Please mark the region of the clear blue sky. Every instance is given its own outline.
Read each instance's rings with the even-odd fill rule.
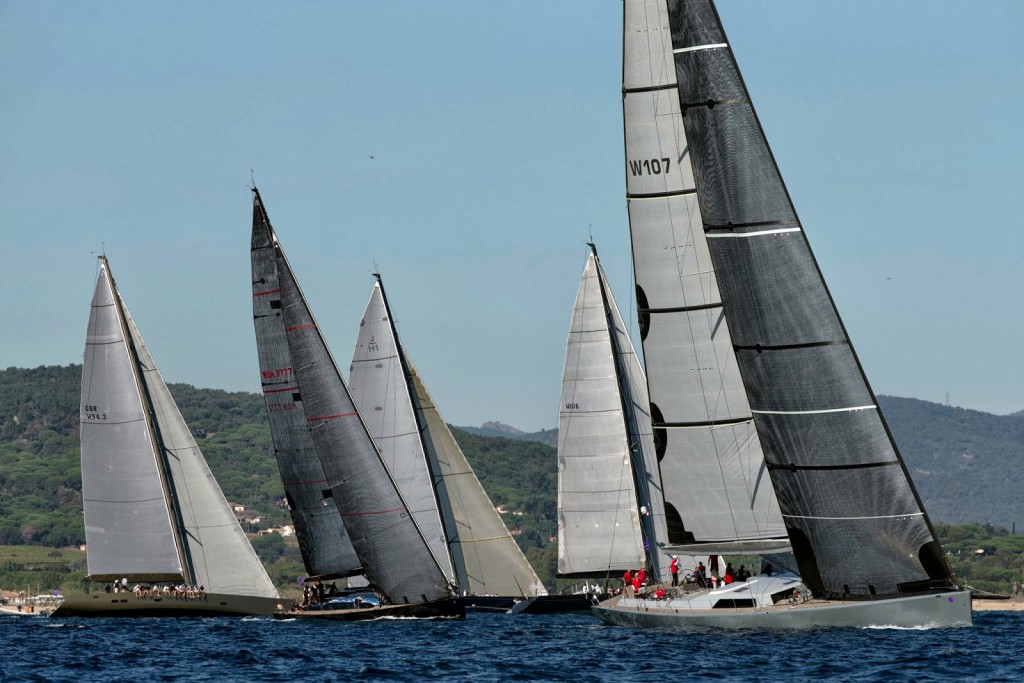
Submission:
[[[304,289],[345,375],[377,261],[405,343],[448,421],[467,426],[498,419],[529,431],[556,426],[565,336],[591,229],[624,313],[633,309],[621,123],[621,2],[581,0],[500,2],[60,2],[8,0],[0,5],[0,231],[2,237],[0,367],[80,363],[97,253],[104,245],[120,288],[167,381],[254,392],[260,386],[249,304],[250,168]],[[1022,187],[1024,183],[1024,1],[866,0],[855,2],[720,0],[719,9],[757,109],[823,271],[876,392],[954,404],[1001,414],[1024,409]]]

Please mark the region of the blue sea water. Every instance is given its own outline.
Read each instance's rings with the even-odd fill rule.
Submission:
[[[810,631],[690,631],[638,630],[607,626],[588,615],[526,615],[472,614],[464,621],[387,621],[356,623],[276,621],[261,618],[165,619],[58,619],[0,616],[0,681],[68,681],[79,683],[122,681],[258,682],[263,681],[672,681],[713,680],[766,682],[825,680],[878,681],[926,681],[947,680],[1024,681],[1024,612],[983,612],[975,614],[975,628],[920,630],[890,629],[822,629]]]

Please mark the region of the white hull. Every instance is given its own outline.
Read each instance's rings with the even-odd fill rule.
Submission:
[[[962,627],[972,626],[971,594],[968,590],[915,596],[848,602],[813,600],[796,604],[785,602],[768,607],[705,609],[695,609],[676,601],[660,601],[617,597],[593,607],[593,613],[607,624],[632,627],[677,628],[764,628],[797,629],[824,627],[890,627],[913,628]]]

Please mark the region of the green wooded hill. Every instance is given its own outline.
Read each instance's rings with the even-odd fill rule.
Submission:
[[[36,544],[54,547],[77,546],[84,542],[81,496],[81,477],[77,437],[81,365],[0,370],[0,545]],[[182,383],[169,386],[227,499],[261,515],[261,522],[248,524],[249,532],[289,522],[283,493],[261,395],[196,388]],[[536,442],[475,436],[454,429],[456,437],[494,503],[507,511],[502,516],[545,582],[554,577],[554,545],[549,539],[556,534],[556,456],[553,448]],[[287,555],[285,547],[265,537],[253,542],[266,562]],[[297,565],[296,553],[290,553],[290,567]]]
[[[81,365],[0,370],[0,545],[76,546],[84,542],[77,433]],[[1015,530],[1017,519],[1024,521],[1021,456],[1024,451],[1024,414],[1000,416],[911,399],[880,396],[880,403],[932,518],[937,522],[993,524]],[[260,514],[261,522],[248,524],[250,532],[288,522],[261,396],[256,394],[196,388],[180,383],[170,387],[227,498]],[[468,433],[455,428],[454,433],[495,505],[505,509],[504,519],[544,581],[551,586],[556,554],[556,454],[550,443],[555,430],[526,434],[497,423],[478,429],[485,434],[508,433],[511,438]],[[287,545],[265,536],[253,542],[266,563],[283,562],[275,573],[282,582],[298,567],[297,554]],[[1006,558],[1017,552],[1010,533],[1000,557]]]

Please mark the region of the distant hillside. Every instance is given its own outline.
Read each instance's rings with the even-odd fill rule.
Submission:
[[[966,523],[992,523],[1009,527],[1024,521],[1024,420],[1018,415],[1001,416],[913,399],[879,396],[879,402],[916,485],[932,518],[953,524]]]
[[[558,429],[551,429],[530,433],[524,432],[514,427],[498,422],[491,421],[485,423],[479,427],[458,426],[458,429],[470,434],[488,437],[500,437],[515,440],[530,441],[544,444],[557,448]]]
[[[81,365],[0,370],[0,545],[39,544],[59,547],[84,543],[81,507],[81,476],[77,441]],[[262,521],[248,526],[252,531],[288,522],[288,513],[280,504],[284,494],[275,460],[262,397],[256,394],[196,388],[186,384],[171,384],[170,389],[228,500],[241,503],[262,516]],[[557,467],[554,448],[529,441],[475,436],[455,430],[454,434],[495,505],[505,507],[505,521],[545,582],[554,576],[554,556],[548,551],[557,528],[555,479]],[[259,549],[272,542],[259,538]]]
[[[990,523],[1011,527],[1020,521],[1024,531],[1024,411],[1002,416],[913,399],[884,396],[878,397],[881,408],[930,515],[934,520],[951,524]],[[501,423],[489,422],[479,428],[459,427],[465,431],[488,436],[500,435],[557,446],[557,428],[529,434]]]

